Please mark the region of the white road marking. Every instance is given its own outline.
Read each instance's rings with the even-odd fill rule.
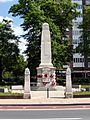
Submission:
[[[48,119],[44,118],[46,119],[22,119],[25,120],[81,120],[83,118],[46,118]],[[21,119],[16,119],[18,120],[23,120]],[[6,119],[4,119],[2,120],[6,120]],[[12,120],[16,120],[14,119],[12,119]],[[9,119],[7,119],[8,120],[11,120]]]
[[[33,109],[29,108],[31,109],[23,109],[25,108],[20,109],[22,108],[18,109],[19,108],[11,109],[7,108],[6,110],[6,108],[2,108],[1,110],[0,108],[0,111],[38,111],[36,110],[41,111],[47,111],[45,110],[50,111],[57,110],[61,111],[60,110],[66,111],[67,110],[89,110],[90,108],[63,108],[51,109],[52,108],[45,109],[47,108],[43,109],[39,109],[37,108]]]
[[[42,119],[45,120],[81,120],[83,118],[52,118],[50,119]]]

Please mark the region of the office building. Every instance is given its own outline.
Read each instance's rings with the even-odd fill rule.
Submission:
[[[72,0],[73,3],[78,3],[77,10],[78,11],[82,14],[81,15],[77,17],[77,18],[72,21],[72,39],[73,49],[75,49],[78,45],[80,42],[80,37],[82,34],[81,30],[82,31],[79,27],[78,29],[78,27],[80,23],[82,23],[84,18],[83,17],[83,9],[84,5],[90,5],[90,0]],[[79,53],[75,52],[73,55],[73,61],[72,65],[73,73],[76,74],[74,75],[79,74],[78,76],[83,75],[86,77],[90,77],[90,58],[87,59],[87,63],[84,62],[86,61],[85,58],[86,60],[85,56],[83,56]]]

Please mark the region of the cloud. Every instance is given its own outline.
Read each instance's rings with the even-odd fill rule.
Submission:
[[[14,34],[17,36],[21,37],[21,38],[20,39],[20,46],[24,46],[26,45],[26,40],[22,38],[23,37],[20,36],[24,34],[24,33],[23,29],[19,26],[13,26]],[[26,47],[22,47],[24,48]]]
[[[24,33],[22,28],[19,26],[13,26],[14,33],[18,36],[22,35]]]
[[[14,33],[15,35],[20,37],[20,36],[24,34],[24,33],[23,29],[19,26],[15,26],[12,22],[11,25],[11,26],[14,31]],[[26,43],[26,40],[21,37],[20,40],[19,47],[21,55],[24,51],[25,49],[26,51],[26,45],[25,47]],[[12,18],[0,16],[0,21],[1,23],[3,19],[14,21],[13,20]]]
[[[13,19],[6,16],[5,18],[6,20],[10,20],[13,21]]]
[[[13,0],[0,0],[0,2],[4,3],[6,2],[15,1]]]
[[[0,22],[4,21],[2,20],[4,19],[13,21],[13,19],[6,16],[7,17],[0,16]]]
[[[21,55],[24,51],[25,51],[27,47],[25,46],[27,42],[26,41],[25,39],[21,37],[20,40],[19,47]],[[13,26],[13,28],[15,35],[20,36],[24,34],[24,33],[23,29],[19,26]],[[26,58],[26,57],[25,56],[25,58]]]
[[[27,47],[25,46],[26,44],[26,40],[22,38],[20,38],[20,40],[19,47],[21,55],[24,51],[25,51]]]
[[[0,16],[0,21],[1,23],[4,18],[3,16]]]

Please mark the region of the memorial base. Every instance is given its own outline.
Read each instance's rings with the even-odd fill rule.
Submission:
[[[40,86],[41,88],[44,87],[45,89],[45,86],[51,87],[49,86],[52,81],[56,81],[55,68],[56,67],[38,67],[37,70],[37,85],[40,90]]]
[[[65,98],[73,98],[73,92],[65,92]]]
[[[26,99],[31,99],[31,97],[30,93],[24,93],[23,98]]]

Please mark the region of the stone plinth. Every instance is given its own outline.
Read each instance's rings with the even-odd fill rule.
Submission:
[[[24,93],[23,98],[26,99],[30,99],[31,98],[30,89],[30,72],[28,68],[26,68],[25,71],[25,75],[24,88]]]
[[[55,67],[38,67],[37,70],[37,86],[42,87],[46,87],[47,88],[52,87],[56,85],[56,78],[55,71]]]
[[[66,71],[66,83],[65,96],[67,98],[73,98],[72,86],[71,75],[71,69],[68,67]]]

